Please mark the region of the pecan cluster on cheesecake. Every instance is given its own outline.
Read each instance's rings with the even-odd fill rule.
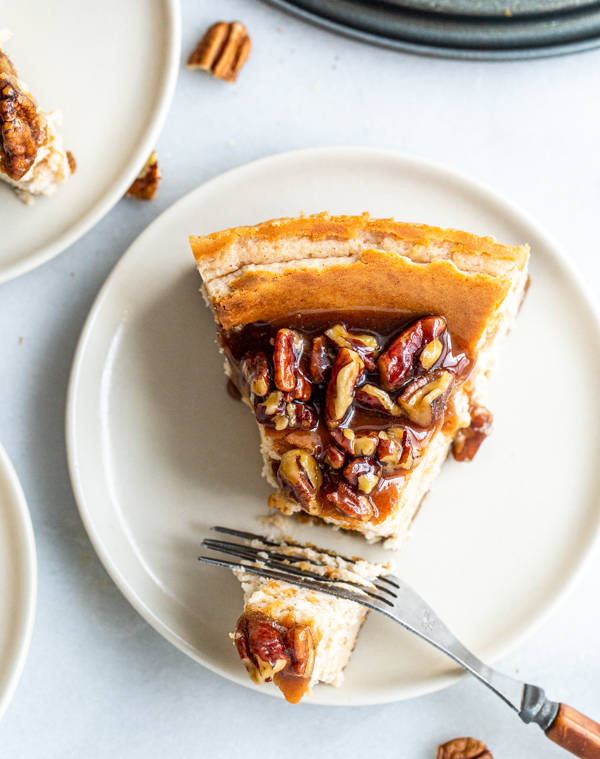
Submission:
[[[0,179],[12,186],[20,199],[26,203],[31,202],[33,195],[52,195],[59,184],[65,181],[75,170],[76,165],[73,156],[65,150],[63,140],[56,128],[62,119],[58,111],[46,112],[38,107],[26,84],[20,79],[14,66],[4,51],[2,43],[10,37],[8,30],[0,30]]]
[[[528,246],[512,247],[460,231],[361,216],[339,217],[322,214],[294,219],[281,219],[190,239],[208,304],[213,308],[229,375],[254,413],[261,433],[265,476],[277,490],[268,503],[288,515],[302,511],[345,529],[361,532],[370,540],[386,539],[385,547],[397,547],[408,536],[410,524],[453,444],[457,460],[470,460],[491,426],[491,415],[483,405],[487,383],[498,346],[512,325],[527,287]]]
[[[245,595],[244,612],[238,621],[233,641],[251,679],[258,684],[272,681],[282,692],[288,702],[297,704],[304,695],[311,695],[313,685],[319,682],[340,686],[344,678],[343,671],[349,661],[368,609],[355,602],[299,587],[277,580],[263,578],[240,569],[234,571],[243,586]],[[373,588],[373,580],[390,573],[390,566],[370,563],[359,558],[345,559],[329,551],[282,540],[276,543],[278,557],[288,556],[295,567],[352,585],[352,590],[360,592],[360,588]],[[273,551],[276,541],[265,543],[254,539],[251,546]]]

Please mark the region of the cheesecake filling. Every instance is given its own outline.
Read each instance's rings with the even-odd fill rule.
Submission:
[[[475,363],[472,349],[451,333],[444,318],[438,315],[417,315],[395,310],[357,309],[350,311],[297,312],[278,322],[256,322],[218,333],[227,362],[229,376],[250,407],[270,444],[273,479],[287,498],[311,516],[326,517],[343,521],[377,524],[385,520],[393,510],[405,477],[415,466],[436,433],[454,434],[460,425],[452,402],[457,389],[466,383]],[[478,430],[464,436],[458,460],[470,460],[490,427],[481,422],[485,409],[480,409]]]

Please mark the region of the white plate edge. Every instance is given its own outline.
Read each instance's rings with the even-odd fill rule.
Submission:
[[[5,267],[0,266],[0,284],[9,281],[37,268],[55,257],[75,243],[96,225],[122,198],[145,163],[161,132],[171,107],[179,72],[182,40],[181,29],[181,11],[179,0],[160,0],[166,4],[168,23],[168,43],[167,64],[160,78],[160,105],[146,130],[144,137],[138,145],[129,169],[123,173],[120,181],[116,183],[74,227],[49,246],[44,246],[23,260]]]
[[[233,173],[260,163],[274,163],[287,160],[291,156],[307,156],[349,152],[401,160],[419,167],[429,168],[453,180],[459,180],[528,226],[552,253],[574,285],[582,294],[584,302],[594,318],[594,327],[600,344],[600,306],[580,271],[559,243],[531,216],[497,190],[461,171],[442,163],[400,151],[360,146],[328,146],[291,150],[260,158],[230,169],[208,180],[181,197],[149,224],[130,245],[111,271],[95,299],[82,330],[74,356],[68,386],[65,420],[66,445],[69,472],[76,502],[87,533],[103,565],[121,592],[142,617],[175,646],[206,668],[239,685],[241,681],[220,670],[202,657],[157,617],[128,585],[104,548],[104,544],[87,517],[82,484],[78,476],[78,466],[75,451],[75,399],[80,367],[92,328],[117,271],[126,255],[162,217],[176,206],[184,203],[199,189],[218,182]],[[578,561],[577,567],[558,593],[534,622],[510,643],[497,651],[488,663],[494,663],[509,655],[540,629],[572,592],[589,566],[600,546],[600,513],[599,509],[595,533]],[[365,706],[397,702],[439,691],[466,677],[467,673],[459,671],[456,675],[443,676],[430,683],[409,689],[409,693],[401,697],[393,694],[383,698],[368,698],[354,704],[340,704],[320,703],[316,694],[307,704],[345,707],[350,705]],[[261,689],[249,680],[244,685],[257,692],[277,698],[283,697],[273,689]]]
[[[22,541],[23,553],[26,557],[26,564],[24,568],[25,580],[27,588],[27,598],[21,612],[22,618],[20,623],[21,633],[9,676],[7,688],[0,697],[0,721],[4,715],[14,694],[22,674],[31,643],[34,626],[37,601],[37,556],[33,528],[29,511],[23,490],[13,465],[4,447],[0,443],[0,465],[8,479],[9,486],[12,491],[15,508],[14,512],[19,520],[18,528]]]

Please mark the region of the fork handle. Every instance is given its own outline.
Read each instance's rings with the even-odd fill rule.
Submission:
[[[569,706],[561,703],[556,718],[545,734],[549,739],[581,759],[600,759],[600,725]]]

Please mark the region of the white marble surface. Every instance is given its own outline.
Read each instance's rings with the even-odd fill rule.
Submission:
[[[144,622],[116,589],[95,555],[78,516],[67,472],[63,424],[69,369],[79,333],[98,290],[117,260],[146,225],[171,203],[201,182],[242,163],[283,150],[320,145],[362,145],[392,148],[435,159],[469,173],[501,191],[532,213],[566,247],[596,292],[600,294],[600,262],[596,226],[600,205],[600,152],[598,147],[600,50],[572,57],[525,62],[484,64],[412,57],[342,39],[297,21],[256,0],[223,0],[203,3],[183,1],[184,56],[210,22],[239,18],[247,24],[254,44],[252,58],[234,86],[183,69],[172,110],[157,147],[165,175],[158,200],[148,204],[125,199],[92,231],[51,263],[0,288],[0,437],[21,479],[31,509],[39,555],[39,603],[32,647],[21,683],[0,727],[0,756],[13,759],[212,757],[294,757],[434,759],[436,743],[466,733],[486,741],[497,759],[557,758],[566,754],[546,741],[536,727],[527,727],[481,685],[469,680],[432,696],[385,706],[345,709],[287,705],[231,684],[190,661]],[[550,695],[600,719],[600,651],[597,627],[600,620],[600,561],[597,557],[575,593],[527,643],[500,664],[502,669],[544,686]],[[557,407],[560,411],[560,386],[577,367],[562,367],[558,344],[555,364],[548,367],[548,381],[557,383]],[[557,459],[548,463],[548,478],[560,459],[560,447],[570,441],[557,441]]]

